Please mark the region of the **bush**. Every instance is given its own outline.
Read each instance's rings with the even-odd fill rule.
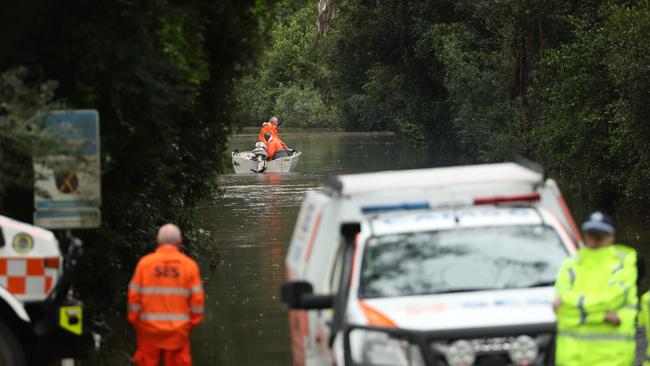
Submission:
[[[280,117],[283,121],[283,126],[309,128],[333,128],[337,127],[336,117],[333,109],[325,104],[322,97],[314,88],[306,86],[302,87],[298,85],[291,85],[284,88],[280,88],[281,91],[275,100],[275,105],[272,114]]]

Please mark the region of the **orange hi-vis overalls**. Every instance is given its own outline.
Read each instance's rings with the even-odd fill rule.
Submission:
[[[266,142],[267,150],[267,156],[268,160],[273,160],[277,152],[285,149],[285,147],[284,143],[280,140],[274,137],[272,137]]]
[[[269,133],[272,137],[279,138],[279,134],[278,130],[276,126],[269,122],[264,122],[258,136],[259,141],[264,142],[266,142],[264,135],[265,133]]]
[[[264,134],[267,133],[271,134],[272,138],[278,140],[281,144],[283,148],[284,149],[288,149],[287,145],[280,139],[279,134],[278,126],[268,122],[264,122],[262,127],[258,136],[259,141],[267,143],[266,138],[265,140]]]
[[[137,350],[132,360],[139,366],[158,366],[161,353],[166,366],[188,366],[192,364],[190,350],[190,330],[202,321],[204,310],[204,294],[198,265],[173,245],[164,244],[159,246],[155,252],[142,258],[138,264],[128,288],[128,319],[135,327],[137,339]]]

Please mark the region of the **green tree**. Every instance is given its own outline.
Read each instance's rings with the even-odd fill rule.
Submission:
[[[330,72],[320,59],[321,50],[317,41],[315,19],[317,10],[314,4],[294,1],[285,1],[280,8],[274,22],[270,45],[262,55],[259,67],[252,71],[237,84],[237,95],[240,113],[237,114],[238,124],[242,126],[259,126],[260,121],[265,121],[272,115],[278,115],[286,126],[308,128],[332,128],[337,126],[336,109],[322,93],[321,82]]]
[[[470,160],[490,161],[511,158],[513,152],[525,150],[525,114],[521,96],[512,97],[512,76],[517,65],[506,42],[493,38],[484,38],[474,29],[462,23],[442,24],[432,27],[431,34],[432,40],[437,50],[437,56],[445,70],[444,84],[449,96],[453,127],[464,154]]]
[[[0,74],[0,212],[18,211],[22,215],[31,214],[31,204],[27,213],[24,209],[10,210],[10,206],[25,207],[19,202],[24,196],[17,197],[12,194],[33,186],[34,178],[32,162],[34,156],[42,156],[57,146],[55,141],[45,128],[42,117],[45,112],[58,106],[52,101],[57,84],[52,81],[40,83],[30,83],[26,81],[28,74],[27,69],[19,67]]]
[[[643,209],[650,200],[650,150],[647,143],[650,133],[646,120],[650,108],[646,96],[650,90],[650,73],[647,66],[650,59],[650,49],[646,46],[650,40],[650,19],[648,1],[643,1],[633,6],[603,5],[596,18],[572,18],[575,38],[548,53],[545,62],[543,78],[535,91],[543,113],[533,133],[537,158],[562,176],[573,189],[574,193],[585,206],[599,206],[611,209],[618,205],[626,208]]]

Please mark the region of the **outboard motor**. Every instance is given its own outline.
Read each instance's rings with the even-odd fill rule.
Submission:
[[[266,162],[268,155],[266,147],[266,144],[263,142],[257,142],[253,151],[252,151],[258,163],[257,170],[256,172],[259,173],[263,172],[266,168]]]

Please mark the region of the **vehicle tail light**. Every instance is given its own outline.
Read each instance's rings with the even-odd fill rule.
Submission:
[[[487,197],[479,197],[474,199],[474,205],[486,205],[502,203],[532,202],[540,201],[541,197],[537,191],[532,193],[521,194],[515,195],[491,196]]]
[[[59,268],[60,260],[58,257],[54,257],[52,258],[44,258],[44,266],[47,268],[53,268],[57,269]]]

